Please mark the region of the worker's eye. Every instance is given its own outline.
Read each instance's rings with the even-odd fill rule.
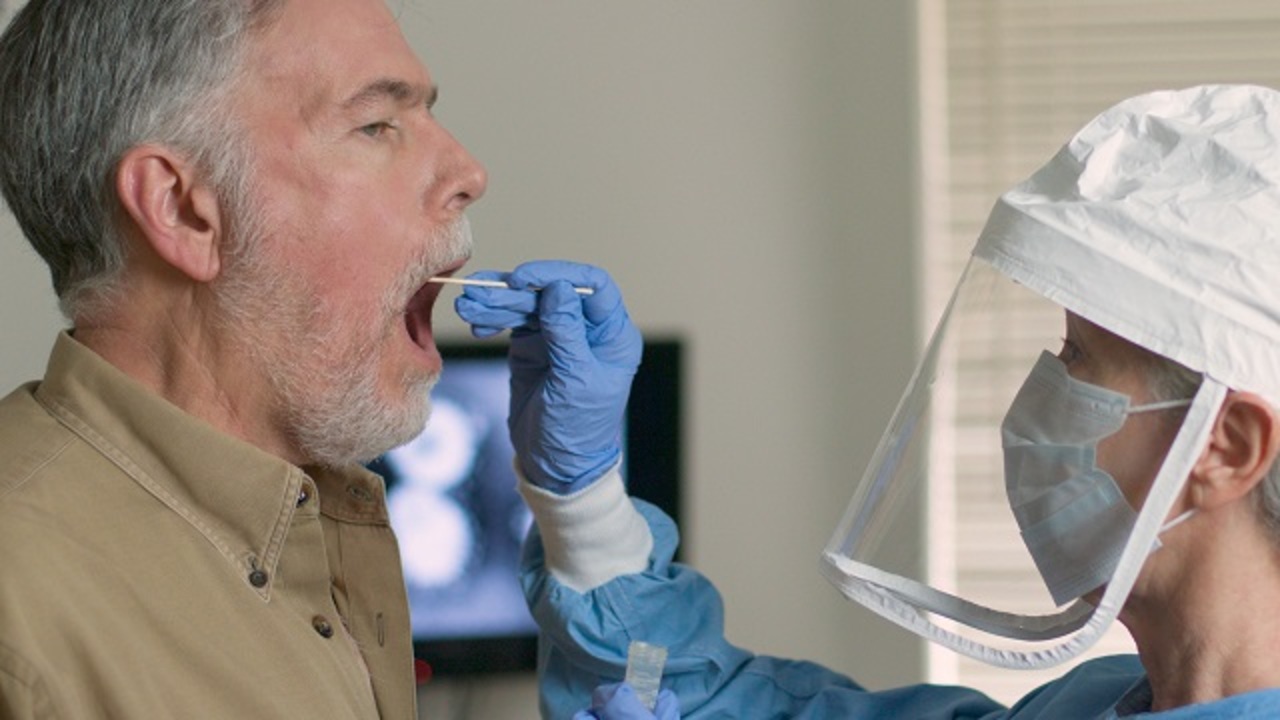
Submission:
[[[1078,345],[1068,338],[1063,338],[1061,348],[1057,356],[1059,360],[1069,367],[1084,356]]]

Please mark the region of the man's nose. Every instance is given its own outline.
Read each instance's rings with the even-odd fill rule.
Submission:
[[[487,187],[487,172],[482,164],[478,161],[455,139],[445,131],[446,136],[452,147],[448,173],[450,187],[445,206],[450,210],[460,212],[483,195]]]

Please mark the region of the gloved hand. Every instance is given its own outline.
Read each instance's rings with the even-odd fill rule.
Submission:
[[[669,690],[661,690],[657,697],[654,710],[651,712],[643,706],[632,688],[627,683],[616,683],[599,686],[594,690],[591,708],[577,712],[572,720],[680,720],[679,702],[675,694]]]
[[[512,372],[509,429],[521,470],[533,484],[562,494],[575,491],[604,475],[620,458],[621,429],[632,379],[640,362],[643,344],[640,332],[629,320],[620,292],[606,272],[592,266],[561,261],[536,261],[522,264],[509,274],[485,271],[472,274],[473,278],[503,280],[513,289],[467,286],[455,303],[456,310],[477,337],[487,337],[512,328],[510,358]],[[592,288],[592,295],[577,294],[574,286]]]

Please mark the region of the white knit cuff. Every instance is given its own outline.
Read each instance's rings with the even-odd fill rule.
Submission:
[[[647,568],[653,545],[653,539],[648,525],[627,494],[617,465],[601,479],[571,495],[561,495],[533,485],[521,476],[517,488],[531,510],[541,535],[548,569],[558,581],[576,591],[584,593],[621,575],[639,572]]]

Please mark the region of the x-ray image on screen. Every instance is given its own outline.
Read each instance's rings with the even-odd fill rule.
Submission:
[[[533,519],[516,490],[516,478],[507,426],[510,378],[504,343],[489,341],[438,342],[444,361],[443,372],[431,395],[432,413],[423,434],[370,464],[386,481],[388,511],[398,540],[411,613],[415,655],[441,675],[534,670],[536,659],[536,628],[523,596],[518,576],[521,548]],[[634,381],[623,430],[624,474],[630,494],[658,505],[679,521],[681,348],[677,341],[646,338],[643,361]]]
[[[432,412],[426,428],[417,438],[383,456],[373,467],[386,478],[388,511],[400,545],[415,637],[437,638],[510,635],[533,632],[535,628],[516,580],[520,548],[532,518],[514,488],[513,456],[506,425],[509,392],[505,359],[474,359],[450,364],[432,393]]]

